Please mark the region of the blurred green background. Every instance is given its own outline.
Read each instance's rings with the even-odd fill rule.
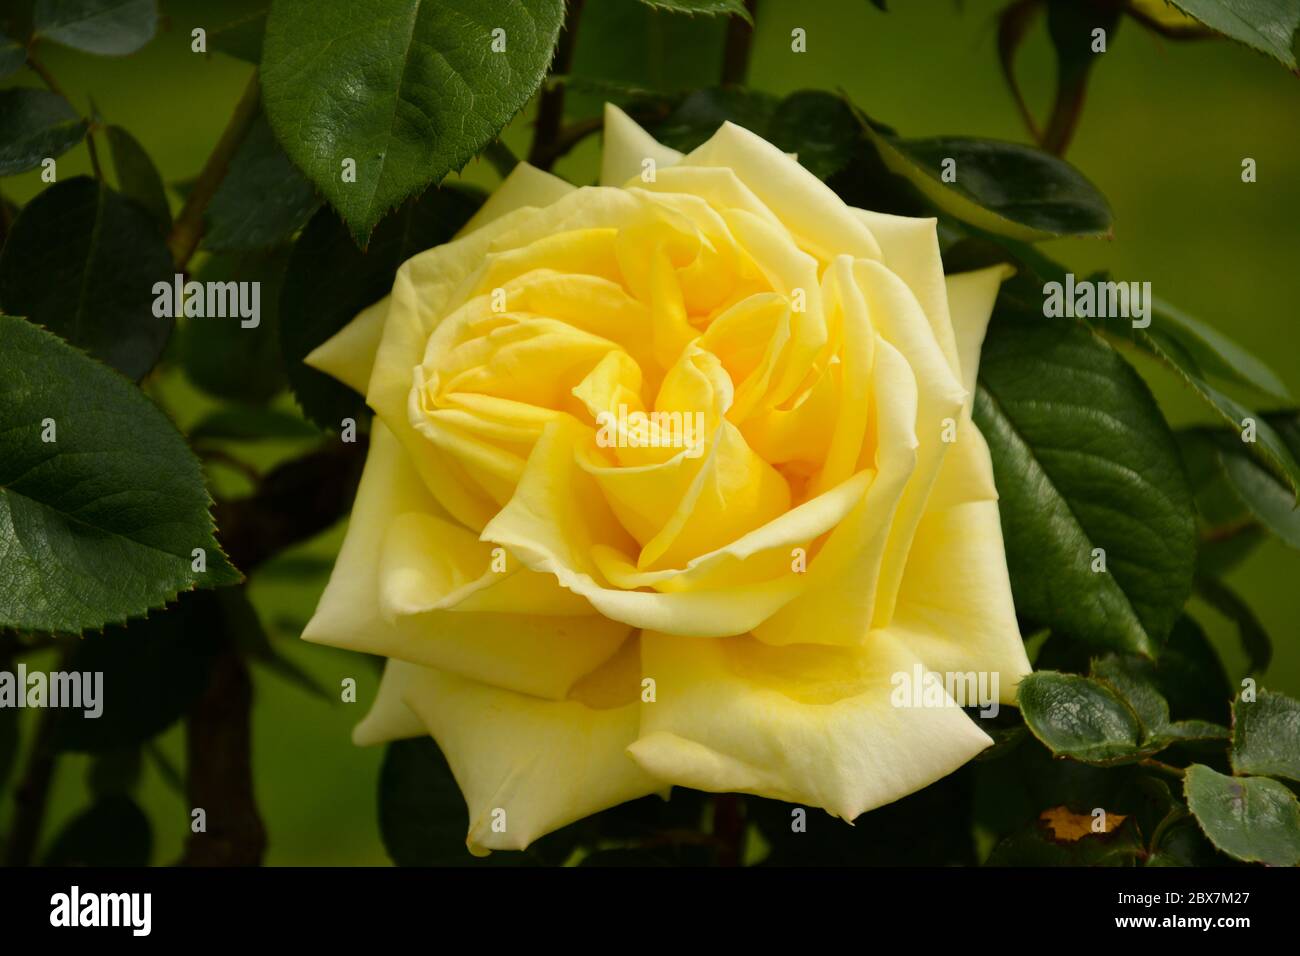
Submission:
[[[1300,393],[1297,301],[1300,297],[1300,123],[1300,82],[1280,65],[1225,40],[1174,43],[1124,21],[1095,65],[1083,118],[1068,156],[1109,198],[1117,220],[1114,241],[1061,241],[1046,250],[1081,274],[1106,268],[1117,279],[1152,282],[1154,294],[1219,327],[1270,362],[1295,393]],[[868,112],[908,136],[959,134],[1029,141],[998,68],[995,16],[1007,0],[896,0],[885,15],[864,0],[760,0],[749,84],[777,95],[804,88],[843,89]],[[359,703],[326,703],[272,673],[256,670],[255,773],[257,796],[270,836],[269,864],[383,864],[374,804],[381,750],[354,748],[348,735],[378,686],[375,661],[296,641],[325,581],[342,529],[336,529],[257,572],[250,593],[280,650],[333,690],[348,676],[358,681]],[[258,3],[164,0],[165,30],[141,53],[122,59],[87,56],[50,45],[40,55],[79,109],[91,98],[107,121],[124,126],[141,141],[169,184],[195,176],[223,128],[252,68],[225,55],[191,53],[189,32],[198,25],[213,31]],[[722,22],[653,14],[635,0],[587,0],[589,31],[580,30],[574,72],[678,88],[713,84],[721,74]],[[1300,692],[1300,643],[1294,638],[1300,606],[1300,556],[1271,539],[1228,578],[1259,614],[1274,640],[1275,654],[1263,684],[1294,694]],[[139,800],[155,825],[154,862],[177,859],[189,823],[189,806],[148,760]],[[1054,88],[1053,56],[1041,21],[1019,55],[1019,77],[1033,110],[1043,116]],[[85,757],[61,760],[44,841],[87,804]],[[1142,366],[1175,426],[1208,419],[1196,400],[1163,371]],[[154,389],[183,428],[215,405],[171,372]],[[1193,603],[1234,678],[1245,672],[1245,659],[1230,625],[1200,603]],[[575,183],[594,180],[599,144],[590,140],[556,167]],[[24,203],[42,188],[35,172],[0,183],[3,194]],[[525,111],[503,137],[517,154],[526,154],[532,129]],[[175,727],[160,739],[160,751],[183,770],[183,729]],[[59,160],[60,179],[90,171],[81,146]],[[497,180],[486,163],[473,162],[463,177],[488,187]],[[807,53],[790,52],[790,33],[797,26],[807,31]],[[590,113],[597,105],[590,97],[570,97],[570,115]],[[1258,161],[1258,183],[1241,183],[1242,158]],[[213,473],[214,484],[227,489],[235,477]],[[8,814],[8,800],[0,804],[0,827]]]

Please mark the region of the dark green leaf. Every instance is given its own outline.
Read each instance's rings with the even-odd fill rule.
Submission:
[[[357,0],[344,6],[322,6],[313,0],[280,0],[273,5],[267,24],[262,66],[262,85],[267,116],[282,146],[344,218],[358,244],[364,244],[387,211],[464,164],[489,144],[538,89],[551,59],[563,18],[563,0],[536,0],[527,4],[503,0]],[[355,161],[355,182],[343,181],[343,163]],[[504,43],[504,52],[493,52],[493,42]]]
[[[674,13],[680,13],[692,15],[723,16],[737,15],[752,25],[753,20],[745,6],[743,0],[640,0],[648,6]]]
[[[1157,662],[1156,683],[1168,702],[1172,716],[1178,720],[1200,719],[1224,725],[1229,719],[1229,703],[1232,691],[1222,664],[1199,625],[1185,614],[1177,621]]]
[[[26,61],[26,46],[0,31],[0,78],[4,78],[20,69]]]
[[[58,157],[82,140],[88,127],[63,97],[43,89],[19,88],[0,91],[0,176],[12,175],[39,167],[44,159]]]
[[[1274,398],[1288,402],[1292,397],[1290,391],[1275,371],[1257,356],[1213,327],[1168,303],[1155,298],[1152,304],[1153,326],[1146,331],[1155,337],[1171,352],[1176,351],[1190,360],[1189,364],[1199,373],[1225,383],[1259,390]]]
[[[118,794],[100,798],[85,811],[71,821],[55,839],[41,864],[48,867],[84,866],[101,867],[138,867],[149,865],[153,842],[151,826],[147,817],[129,796]]]
[[[1300,806],[1294,794],[1282,784],[1266,777],[1234,777],[1222,775],[1203,765],[1195,764],[1187,768],[1184,785],[1188,805],[1207,837],[1220,850],[1240,860],[1284,866],[1300,866]]]
[[[860,142],[860,134],[852,112],[842,98],[822,91],[801,91],[792,94],[780,102],[770,120],[767,133],[770,141],[785,151],[797,154],[800,163],[820,178],[826,179],[847,166]]]
[[[122,626],[110,626],[101,633],[86,634],[77,644],[65,670],[83,675],[101,673],[102,714],[95,718],[85,717],[82,710],[59,710],[53,739],[57,750],[99,753],[136,747],[169,727],[184,714],[207,687],[213,658],[220,648],[220,611],[215,592],[201,592],[184,596],[176,606]]]
[[[87,787],[95,797],[106,797],[113,794],[129,794],[139,784],[142,768],[142,749],[136,746],[107,751],[94,755],[91,760],[87,776]]]
[[[253,64],[260,64],[269,6],[255,11],[211,31],[209,38],[209,45],[212,49]]]
[[[268,440],[272,441],[314,439],[321,437],[321,432],[310,423],[291,413],[269,408],[231,409],[216,410],[202,419],[188,431],[191,442],[214,441],[228,441],[243,442]]]
[[[174,599],[179,591],[231,583],[239,579],[215,540],[199,463],[166,416],[126,380],[20,317],[0,316],[0,338],[6,345],[0,356],[0,553],[5,555],[5,574],[0,577],[0,626],[47,631],[76,632],[135,617]],[[206,551],[206,572],[194,571],[193,549]]]
[[[1085,327],[1001,308],[995,315],[983,348],[974,416],[991,450],[1001,509],[1008,564],[1018,612],[1033,621],[1097,646],[1154,655],[1190,594],[1196,554],[1193,503],[1174,440],[1146,386],[1129,364]],[[1106,570],[1093,572],[1095,548],[1104,549]]]
[[[1130,341],[1168,367],[1208,404],[1239,435],[1243,433],[1249,421],[1254,423],[1256,433],[1254,441],[1240,443],[1245,450],[1259,461],[1287,486],[1294,502],[1300,491],[1300,466],[1296,453],[1261,415],[1222,392],[1210,382],[1198,359],[1204,360],[1204,353],[1188,335],[1179,320],[1170,320],[1164,306],[1157,304],[1152,313],[1150,327],[1134,328],[1130,321],[1095,320],[1095,324],[1108,334]],[[1231,365],[1237,371],[1231,376],[1220,373],[1219,377],[1233,381],[1253,374],[1253,363]],[[1220,359],[1227,363],[1226,353],[1216,352]]]
[[[1235,700],[1233,707],[1233,743],[1230,757],[1234,774],[1254,774],[1283,777],[1300,782],[1300,702],[1290,697],[1260,690],[1254,702]]]
[[[1170,822],[1162,825],[1152,840],[1151,851],[1145,865],[1149,867],[1171,867],[1210,866],[1216,863],[1214,848],[1207,840],[1191,815],[1181,805],[1170,813]]]
[[[33,22],[36,35],[85,52],[106,55],[125,55],[135,52],[150,41],[156,32],[158,16],[156,0],[36,0]]]
[[[712,137],[724,122],[732,122],[766,138],[768,134],[768,126],[779,102],[777,98],[768,94],[744,88],[717,87],[698,90],[689,93],[664,121],[653,126],[652,132],[661,143],[684,152],[691,151]]]
[[[1112,654],[1093,662],[1090,674],[1092,678],[1105,682],[1127,702],[1138,717],[1144,731],[1140,742],[1145,743],[1152,735],[1163,732],[1170,722],[1168,703],[1155,684],[1155,666],[1151,661],[1132,655]]]
[[[1249,605],[1231,588],[1220,579],[1203,576],[1196,578],[1196,593],[1232,622],[1236,626],[1252,672],[1259,672],[1266,669],[1272,657],[1272,642],[1267,632]]]
[[[284,248],[263,254],[220,254],[209,257],[195,278],[203,283],[232,282],[255,283],[258,291],[258,325],[246,327],[240,317],[193,317],[186,319],[180,333],[179,353],[187,376],[195,385],[214,396],[252,405],[263,404],[284,388],[285,378],[279,343],[279,300],[289,258],[289,249]]]
[[[1142,749],[1145,732],[1139,717],[1121,695],[1106,684],[1082,676],[1046,671],[1039,671],[1023,679],[1018,689],[1019,705],[1026,723],[1037,738],[1056,754],[1099,765],[1128,762],[1144,756]]]
[[[170,227],[171,220],[170,208],[163,183],[156,168],[141,145],[124,128],[109,125],[106,130],[119,192],[138,203],[147,210],[164,231]]]
[[[204,248],[213,251],[236,251],[265,249],[287,241],[306,224],[320,204],[313,186],[292,163],[277,142],[265,118],[259,116],[232,161],[227,175],[211,202],[207,212],[208,228],[203,240]]]
[[[1219,459],[1223,472],[1236,495],[1260,524],[1290,547],[1300,549],[1300,514],[1295,493],[1276,478],[1273,472],[1260,465],[1257,458],[1251,457],[1251,444],[1219,435],[1216,442]],[[1295,460],[1300,460],[1300,430],[1295,413],[1267,417],[1257,422],[1257,438],[1265,437],[1264,429],[1282,443]]]
[[[358,417],[364,404],[348,387],[302,363],[303,358],[354,318],[362,310],[389,293],[398,266],[411,256],[448,241],[483,203],[481,192],[450,187],[430,190],[382,221],[365,253],[356,248],[338,217],[329,209],[321,209],[302,232],[293,249],[282,294],[281,343],[290,385],[308,417],[324,427],[337,430],[343,417]]]
[[[890,171],[907,179],[939,210],[991,233],[1029,242],[1063,236],[1108,236],[1111,230],[1111,211],[1104,197],[1079,171],[1061,159],[1024,145],[991,140],[956,137],[904,140],[884,135],[859,113],[860,126]],[[942,181],[946,159],[955,161],[953,182]]]
[[[1296,0],[1172,0],[1173,4],[1185,13],[1218,32],[1276,59],[1294,71],[1297,65],[1293,52],[1293,36],[1300,21],[1300,2]]]
[[[169,315],[156,315],[155,283],[172,283],[174,271],[169,251],[155,221],[141,208],[89,177],[75,177],[48,188],[22,210],[0,257],[0,307],[10,314],[25,315],[133,379],[139,379],[152,368],[162,351],[174,321]]]

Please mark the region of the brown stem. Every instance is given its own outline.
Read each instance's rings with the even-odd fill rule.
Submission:
[[[563,84],[555,83],[548,86],[540,97],[534,136],[528,158],[530,164],[548,170],[555,157],[550,150],[558,135],[563,121],[565,88]],[[564,24],[551,70],[552,75],[566,75],[570,70],[575,46],[579,19],[583,8],[584,0],[569,0]]]
[[[713,833],[720,843],[718,865],[732,867],[741,865],[744,839],[745,825],[742,813],[740,798],[737,794],[717,794],[714,798]]]
[[[754,27],[742,17],[732,16],[728,21],[724,50],[723,65],[721,80],[722,85],[743,85],[747,78]],[[756,22],[757,12],[757,0],[746,0],[745,5],[752,21]]]
[[[573,149],[580,142],[588,136],[600,131],[603,125],[603,118],[594,117],[577,121],[567,127],[562,128],[544,150],[530,154],[530,163],[543,169],[549,169],[553,163]]]
[[[205,227],[204,216],[205,210],[227,173],[231,160],[251,128],[259,110],[260,98],[259,76],[254,72],[226,127],[189,193],[168,237],[168,243],[176,268],[183,271],[196,250]]]
[[[37,726],[25,770],[15,793],[15,810],[11,824],[11,833],[5,856],[5,865],[11,867],[30,866],[33,862],[48,803],[48,795],[53,779],[57,756],[52,746],[58,710],[44,709],[38,713]],[[60,658],[59,670],[64,670],[69,655],[66,651]]]
[[[221,541],[229,557],[245,573],[285,548],[328,528],[346,512],[354,497],[367,446],[362,435],[355,443],[336,442],[319,451],[280,466],[265,474],[253,496],[217,502],[215,515]]]
[[[191,866],[243,866],[260,864],[267,843],[266,832],[255,802],[252,780],[251,727],[252,683],[248,668],[233,646],[227,646],[214,661],[210,685],[187,717],[187,755],[186,789],[192,809],[204,809],[205,831],[190,834],[180,864]]]

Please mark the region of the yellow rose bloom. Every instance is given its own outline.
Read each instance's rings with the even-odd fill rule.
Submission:
[[[607,106],[600,186],[580,188],[521,163],[455,239],[401,266],[391,292],[309,356],[307,362],[361,391],[376,414],[366,467],[338,563],[303,638],[389,658],[377,700],[354,734],[360,744],[431,734],[443,751],[468,804],[470,850],[516,849],[582,816],[674,786],[754,794],[821,808],[848,821],[953,772],[992,741],[948,696],[940,706],[895,706],[897,674],[993,674],[1004,703],[1029,669],[1011,598],[989,452],[970,415],[980,348],[1004,267],[944,277],[934,222],[852,209],[788,154],[731,123],[686,156],[659,144],[617,108]]]

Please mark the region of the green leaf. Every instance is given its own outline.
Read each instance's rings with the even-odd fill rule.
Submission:
[[[1121,695],[1138,717],[1143,727],[1143,733],[1140,742],[1145,743],[1151,736],[1164,730],[1171,723],[1168,703],[1155,685],[1154,663],[1132,655],[1126,656],[1112,654],[1092,662],[1090,676],[1107,684]]]
[[[1160,299],[1154,299],[1152,303],[1153,324],[1147,333],[1162,338],[1163,344],[1172,351],[1175,347],[1190,359],[1193,366],[1199,373],[1226,383],[1260,390],[1277,399],[1288,401],[1292,398],[1290,391],[1275,371],[1256,355],[1206,323]]]
[[[100,798],[85,811],[73,819],[55,839],[41,864],[48,867],[86,866],[105,867],[140,867],[149,865],[153,843],[152,829],[147,816],[129,796],[118,794]]]
[[[1253,702],[1235,700],[1233,707],[1233,742],[1230,756],[1234,774],[1241,775],[1253,774],[1283,777],[1300,783],[1300,702],[1290,697],[1261,690]]]
[[[1112,654],[1092,662],[1090,673],[1092,678],[1104,682],[1123,697],[1137,715],[1143,726],[1142,749],[1144,753],[1153,753],[1175,742],[1207,740],[1228,740],[1229,732],[1226,727],[1207,720],[1170,721],[1170,706],[1162,691],[1162,685],[1168,685],[1167,674],[1161,674],[1165,656],[1162,652],[1160,664],[1135,655]]]
[[[126,55],[134,52],[149,42],[156,33],[158,17],[156,0],[36,0],[33,22],[36,35],[85,52],[104,55]]]
[[[1106,684],[1086,677],[1049,671],[1039,671],[1024,678],[1018,688],[1018,703],[1026,723],[1034,735],[1056,754],[1102,766],[1134,761],[1145,755],[1142,749],[1145,731],[1139,717],[1119,693]]]
[[[1169,813],[1172,822],[1165,825],[1152,840],[1151,852],[1144,864],[1149,867],[1169,867],[1214,866],[1216,860],[1214,848],[1207,840],[1192,816],[1180,806]]]
[[[1111,210],[1103,195],[1079,171],[1065,161],[1028,146],[986,139],[951,137],[904,140],[881,133],[863,114],[857,113],[860,126],[888,169],[914,185],[937,209],[987,232],[1029,242],[1064,236],[1109,236],[1112,224]],[[955,160],[954,182],[943,182],[945,160]]]
[[[1176,623],[1155,667],[1155,682],[1168,702],[1172,716],[1180,720],[1202,720],[1225,725],[1229,719],[1229,703],[1232,693],[1223,665],[1199,625],[1185,613]]]
[[[1096,646],[1153,655],[1169,632],[1190,592],[1196,555],[1193,503],[1174,440],[1145,384],[1127,362],[1083,326],[1001,308],[995,313],[983,348],[973,414],[992,454],[1011,581],[1018,611],[1028,619]],[[1093,571],[1096,547],[1105,551],[1106,571]]]
[[[322,6],[313,0],[276,0],[268,18],[262,65],[262,85],[266,112],[280,143],[348,223],[358,244],[364,244],[385,213],[425,187],[457,169],[489,144],[538,89],[550,62],[563,18],[563,0],[535,0],[527,4],[505,0],[357,0],[345,6]],[[355,160],[355,182],[343,181],[343,162]],[[493,52],[493,41],[504,41],[504,52]]]
[[[104,753],[138,746],[168,728],[185,714],[208,686],[212,662],[221,647],[220,606],[214,591],[185,595],[176,606],[122,626],[109,626],[101,633],[86,634],[76,645],[66,670],[83,674],[103,674],[100,686],[102,714],[94,718],[85,717],[82,710],[60,710],[55,720],[54,747],[60,751]]]
[[[1294,71],[1297,65],[1293,52],[1293,36],[1300,22],[1300,2],[1296,0],[1170,0],[1176,7],[1212,29],[1276,59]]]
[[[1260,672],[1266,669],[1272,657],[1272,642],[1267,632],[1249,605],[1231,588],[1220,579],[1198,575],[1195,586],[1197,594],[1234,624],[1248,659],[1251,672]]]
[[[209,32],[209,44],[210,48],[255,65],[260,63],[261,59],[269,7],[263,7]]]
[[[1237,777],[1225,776],[1203,765],[1195,764],[1187,768],[1184,785],[1188,805],[1206,835],[1218,849],[1240,860],[1283,866],[1300,866],[1300,804],[1293,793],[1282,784],[1266,777]]]
[[[824,181],[848,165],[861,139],[852,112],[842,98],[822,91],[799,91],[788,96],[777,106],[768,125],[768,139],[783,150],[797,154],[799,163]]]
[[[753,20],[742,0],[640,0],[647,6],[673,13],[713,16],[739,16],[752,26]]]
[[[270,408],[255,408],[239,409],[227,408],[212,412],[203,418],[188,431],[191,442],[196,443],[207,441],[233,441],[238,442],[319,439],[322,433],[310,423],[291,413]]]
[[[19,88],[0,91],[0,176],[12,175],[38,168],[44,159],[58,157],[82,140],[88,127],[63,97],[43,89]]]
[[[352,320],[360,311],[389,293],[398,266],[413,255],[448,241],[482,204],[483,195],[475,190],[449,187],[429,190],[417,200],[411,201],[380,223],[366,252],[360,251],[351,240],[346,227],[330,209],[322,209],[313,217],[295,244],[287,270],[281,301],[281,346],[291,387],[309,419],[326,428],[338,430],[341,419],[360,415],[364,402],[347,387],[301,362],[306,355]]]
[[[114,794],[130,794],[140,782],[143,757],[142,748],[138,746],[129,746],[120,749],[110,750],[94,755],[89,765],[86,780],[88,790],[96,797],[104,797]]]
[[[24,45],[0,31],[0,78],[6,77],[20,69],[26,63],[26,49]]]
[[[245,327],[240,317],[189,317],[180,331],[179,352],[187,377],[202,390],[217,397],[252,405],[264,404],[285,387],[285,377],[279,342],[279,300],[289,259],[289,249],[283,248],[268,253],[219,254],[208,257],[195,279],[202,282],[233,282],[255,283],[258,290],[258,325]]]
[[[1119,333],[1171,369],[1187,384],[1240,436],[1245,430],[1248,420],[1255,423],[1255,441],[1241,443],[1246,450],[1272,472],[1290,491],[1293,503],[1300,494],[1300,464],[1295,457],[1295,453],[1261,415],[1211,385],[1189,354],[1169,332],[1168,326],[1156,327],[1159,314],[1155,312],[1150,329],[1133,329],[1127,321],[1118,324]],[[1104,329],[1114,335],[1117,326],[1113,322]]]
[[[1219,435],[1216,442],[1219,459],[1223,471],[1236,495],[1254,517],[1269,531],[1292,548],[1300,549],[1300,511],[1294,491],[1280,482],[1273,472],[1260,465],[1257,458],[1252,456],[1251,443]],[[1266,438],[1265,431],[1281,443],[1295,458],[1300,459],[1300,421],[1294,413],[1260,418],[1256,423],[1256,438]]]
[[[213,198],[207,211],[208,227],[203,239],[204,249],[220,252],[266,249],[288,241],[304,226],[321,204],[312,185],[292,163],[277,142],[264,116],[259,116],[232,160],[228,173]]]
[[[50,187],[25,207],[14,224],[0,259],[0,307],[12,315],[25,315],[133,379],[142,378],[158,360],[174,322],[171,317],[155,315],[154,283],[172,281],[173,269],[170,253],[154,219],[145,211],[96,180],[78,176]]]
[[[169,419],[128,381],[20,317],[0,316],[0,338],[6,345],[0,356],[0,554],[5,555],[5,574],[0,577],[0,626],[71,633],[133,618],[174,599],[180,591],[232,583],[240,579],[216,543],[200,466]],[[206,572],[193,570],[195,548],[206,551]]]
[[[170,207],[161,177],[145,150],[134,137],[122,127],[109,125],[106,132],[119,192],[140,205],[149,213],[165,232],[171,225]]]

